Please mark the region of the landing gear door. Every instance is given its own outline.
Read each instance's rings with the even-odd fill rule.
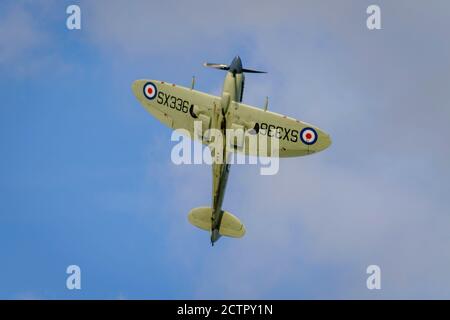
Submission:
[[[201,122],[201,137],[197,137],[200,139],[204,142],[209,142],[210,138],[210,131],[209,131],[211,124],[211,119],[209,116],[202,114],[201,113],[198,117],[198,118]]]
[[[245,133],[245,129],[243,125],[241,125],[233,123],[231,127],[232,131],[231,135],[229,135],[231,147],[235,150],[241,150],[244,146]]]

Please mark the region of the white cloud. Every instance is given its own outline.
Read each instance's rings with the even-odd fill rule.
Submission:
[[[54,1],[48,1],[45,3],[37,4],[30,1],[5,5],[0,14],[0,69],[3,76],[14,77],[26,77],[38,75],[42,72],[47,72],[50,70],[58,72],[65,72],[72,69],[57,49],[57,44],[54,30],[50,30],[46,24],[53,19],[57,13],[55,10],[51,11],[52,6],[54,9]],[[62,24],[60,28],[66,28]],[[45,18],[45,22],[41,21]]]
[[[31,14],[30,14],[20,6],[13,6],[2,15],[0,22],[0,67],[5,68],[12,64],[23,63],[30,65],[32,62],[33,52],[48,40],[47,36],[38,29]]]

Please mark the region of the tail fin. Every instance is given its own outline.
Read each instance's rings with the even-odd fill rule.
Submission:
[[[224,210],[219,230],[219,234],[225,236],[236,238],[240,238],[244,236],[246,231],[244,226],[239,219],[232,214]],[[208,207],[200,207],[192,209],[189,213],[188,219],[191,224],[197,227],[206,231],[212,231],[212,208]]]

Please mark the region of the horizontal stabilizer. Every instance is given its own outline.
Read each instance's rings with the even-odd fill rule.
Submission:
[[[219,233],[224,236],[239,238],[245,235],[245,228],[238,218],[232,214],[224,210],[219,230]],[[199,207],[191,210],[188,216],[188,219],[191,224],[197,227],[206,231],[211,231],[212,215],[212,208],[208,207]]]

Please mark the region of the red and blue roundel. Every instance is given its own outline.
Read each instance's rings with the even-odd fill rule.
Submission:
[[[307,128],[302,129],[300,133],[300,138],[303,143],[307,145],[311,145],[315,143],[316,142],[318,137],[317,133],[314,128],[309,127],[305,127]]]
[[[150,100],[154,99],[156,97],[157,93],[157,88],[152,82],[148,82],[144,85],[143,90],[143,92],[146,98]]]

